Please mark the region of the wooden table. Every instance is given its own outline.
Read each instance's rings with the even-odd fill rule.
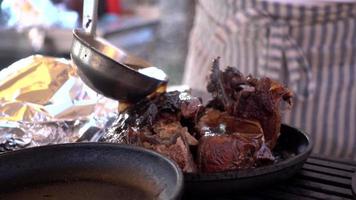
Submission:
[[[251,190],[253,191],[243,194],[232,194],[220,196],[212,196],[201,198],[204,199],[211,199],[228,200],[232,199],[247,200],[260,200],[265,199],[272,200],[276,199],[289,200],[297,200],[301,199],[310,200],[327,200],[325,199],[335,200],[354,199],[351,187],[352,180],[352,176],[355,176],[356,168],[356,162],[352,161],[328,158],[317,155],[312,155],[304,165],[301,171],[289,180],[282,183],[277,183],[268,188]],[[187,200],[191,198],[183,198]],[[197,200],[197,197],[193,198]]]

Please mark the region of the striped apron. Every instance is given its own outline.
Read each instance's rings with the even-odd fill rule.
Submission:
[[[190,37],[189,49],[183,82],[193,88],[201,90],[205,89],[211,61],[217,56],[221,57],[221,66],[235,66],[244,74],[252,74],[256,76],[267,76],[282,82],[295,92],[293,110],[283,113],[284,122],[304,130],[312,136],[314,143],[314,153],[356,160],[356,18],[356,4],[337,3],[321,5],[294,5],[254,0],[198,0],[194,25]]]

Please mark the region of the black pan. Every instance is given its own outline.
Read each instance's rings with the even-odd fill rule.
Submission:
[[[95,199],[147,199],[179,199],[183,183],[183,176],[177,166],[173,162],[157,153],[137,147],[113,144],[95,143],[79,143],[75,144],[64,144],[38,147],[21,150],[0,155],[0,196],[2,200],[12,199],[24,199],[28,200],[37,199],[62,199],[69,200],[74,199],[78,200],[83,199],[90,200]]]
[[[219,173],[199,174],[185,174],[185,194],[190,195],[229,193],[236,193],[243,192],[263,186],[265,187],[269,185],[289,178],[295,174],[301,167],[310,154],[312,149],[312,143],[307,134],[297,129],[287,125],[281,125],[281,133],[276,146],[273,152],[278,159],[276,163],[267,166],[251,169]]]

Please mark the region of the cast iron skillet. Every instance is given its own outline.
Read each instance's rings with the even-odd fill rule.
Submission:
[[[297,129],[287,125],[282,124],[281,129],[281,133],[276,146],[273,152],[278,159],[276,163],[264,167],[260,167],[252,169],[218,173],[185,174],[185,194],[190,195],[194,195],[228,193],[237,193],[255,189],[262,186],[266,186],[289,178],[297,172],[301,167],[310,154],[312,149],[312,143],[308,135]]]
[[[0,193],[1,199],[64,199],[68,200],[73,199],[121,199],[130,193],[126,190],[135,191],[135,199],[145,199],[139,194],[144,193],[154,197],[153,199],[179,199],[183,183],[183,176],[179,168],[173,162],[157,153],[137,147],[116,144],[94,143],[76,143],[74,144],[66,144],[45,146],[26,149],[0,155]],[[10,196],[8,195],[21,195],[25,196]]]

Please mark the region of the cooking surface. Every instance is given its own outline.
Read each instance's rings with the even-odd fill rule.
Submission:
[[[100,182],[88,181],[78,181],[76,182],[61,182],[49,184],[39,185],[35,185],[25,188],[14,191],[10,191],[4,194],[1,194],[1,199],[4,200],[25,199],[30,200],[40,200],[44,199],[57,200],[92,200],[107,199],[114,200],[118,199],[123,200],[151,200],[155,198],[149,194],[136,188],[127,186]]]
[[[283,183],[275,185],[269,188],[261,189],[253,189],[252,192],[244,194],[227,194],[225,195],[204,197],[204,199],[211,199],[228,200],[237,198],[243,200],[281,199],[286,200],[295,200],[299,199],[312,200],[319,200],[330,199],[335,200],[354,199],[351,188],[352,177],[356,170],[356,162],[331,159],[322,157],[313,154],[306,162],[300,172],[292,178]],[[197,199],[197,197],[191,198],[186,197],[185,199]]]

